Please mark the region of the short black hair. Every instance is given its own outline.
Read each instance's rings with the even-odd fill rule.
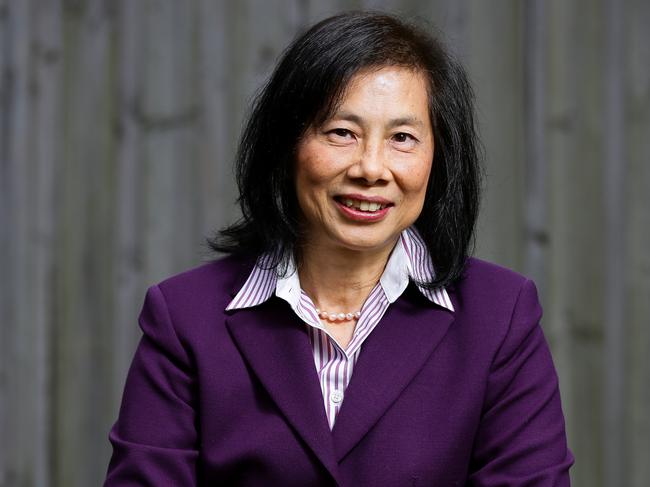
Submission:
[[[481,177],[478,139],[474,119],[474,95],[464,69],[450,54],[441,41],[419,25],[385,13],[357,11],[341,14],[322,20],[294,40],[284,52],[270,78],[256,97],[240,140],[235,164],[242,218],[221,230],[207,242],[214,251],[240,255],[273,254],[271,265],[285,270],[290,257],[297,251],[300,240],[300,214],[294,184],[294,159],[298,143],[309,127],[326,119],[337,107],[351,78],[363,69],[391,66],[407,67],[423,74],[428,82],[429,112],[433,129],[435,148],[423,209],[415,224],[430,252],[435,270],[435,280],[424,285],[431,288],[450,285],[461,276],[467,258],[472,250],[480,197]]]

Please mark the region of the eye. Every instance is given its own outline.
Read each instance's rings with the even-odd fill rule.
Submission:
[[[327,131],[326,135],[330,142],[335,143],[333,144],[347,145],[355,141],[355,134],[351,130],[344,128],[339,127]]]
[[[418,143],[419,142],[417,138],[410,134],[405,132],[400,132],[394,134],[391,138],[391,140],[394,145],[396,149],[403,151],[409,151],[415,149]]]
[[[403,132],[401,132],[394,135],[393,138],[396,142],[400,143],[411,142],[415,142],[418,140],[410,134]]]
[[[342,138],[347,138],[352,137],[352,133],[350,130],[342,128],[336,128],[332,130],[329,133],[337,137]]]

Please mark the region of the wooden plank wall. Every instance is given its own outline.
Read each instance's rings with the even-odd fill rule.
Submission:
[[[136,320],[147,286],[164,277],[197,264],[208,256],[202,238],[237,216],[231,161],[247,105],[283,48],[300,29],[325,16],[347,8],[375,8],[419,16],[436,24],[471,74],[478,97],[478,115],[485,149],[487,179],[477,254],[530,275],[537,281],[546,310],[543,324],[558,366],[571,446],[577,458],[572,481],[578,487],[646,486],[650,475],[650,254],[650,5],[646,0],[495,0],[356,0],[190,0],[0,0],[0,415],[0,487],[99,485],[110,455],[107,432],[115,418],[126,371],[139,335]]]

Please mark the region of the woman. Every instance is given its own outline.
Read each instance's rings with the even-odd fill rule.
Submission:
[[[370,13],[349,13],[325,19],[292,43],[257,100],[241,140],[238,156],[238,180],[243,218],[211,242],[215,249],[231,255],[173,277],[149,289],[139,323],[144,333],[129,373],[119,418],[109,435],[114,449],[105,485],[392,485],[569,486],[568,470],[573,460],[567,447],[556,374],[539,323],[541,312],[533,283],[514,273],[468,256],[478,208],[479,173],[471,91],[463,71],[434,38],[394,17]]]

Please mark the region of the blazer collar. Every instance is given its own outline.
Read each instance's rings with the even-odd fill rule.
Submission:
[[[402,297],[389,307],[381,322],[365,341],[350,382],[346,390],[345,397],[332,432],[337,462],[341,461],[374,425],[399,396],[423,366],[443,339],[454,319],[454,313],[445,308],[428,303],[410,286]]]
[[[381,322],[365,342],[346,393],[333,430],[329,430],[320,387],[305,326],[285,302],[278,298],[270,299],[260,306],[230,311],[225,323],[241,353],[270,396],[292,427],[336,480],[338,476],[338,464],[375,424],[422,367],[443,338],[453,320],[453,312],[425,300],[410,285],[406,292],[387,311]]]
[[[304,323],[293,313],[287,303],[279,299],[270,299],[259,306],[232,311],[226,319],[226,325],[240,352],[271,398],[276,404],[290,425],[309,447],[338,483],[338,464],[335,459],[332,437],[323,404],[321,388],[314,363],[311,347]]]

